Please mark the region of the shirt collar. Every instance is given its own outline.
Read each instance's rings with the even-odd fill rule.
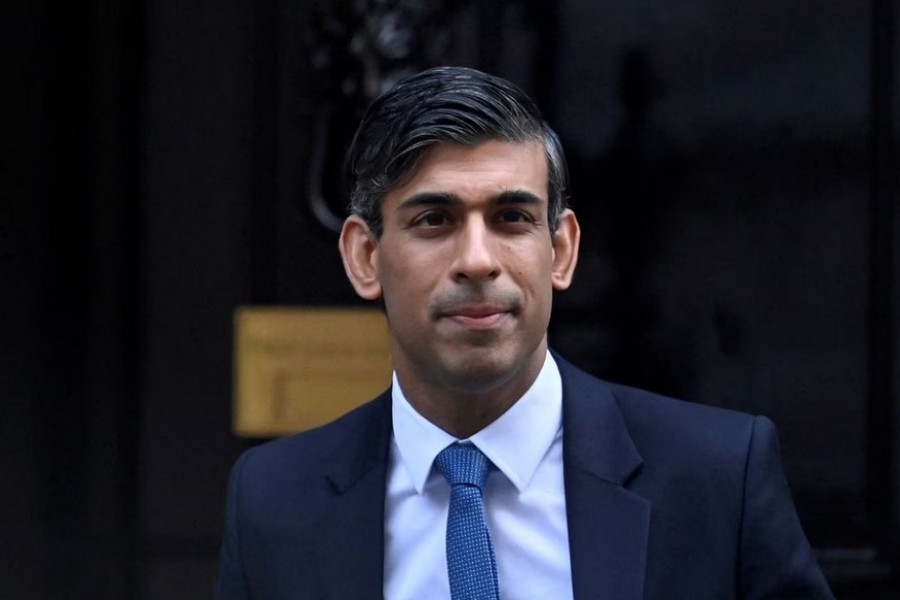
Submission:
[[[520,493],[527,487],[540,463],[560,430],[562,421],[562,388],[561,377],[556,363],[548,351],[541,370],[533,384],[517,402],[495,421],[469,438],[514,485]],[[421,493],[429,476],[434,459],[441,450],[459,440],[430,422],[415,410],[405,396],[394,372],[392,392],[392,412],[394,440],[401,460],[417,492]]]

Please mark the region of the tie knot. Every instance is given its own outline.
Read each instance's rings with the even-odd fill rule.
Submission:
[[[490,461],[478,448],[471,444],[464,444],[454,443],[440,452],[435,459],[434,463],[436,468],[445,478],[451,486],[462,484],[476,486],[481,489],[485,482],[490,465]]]

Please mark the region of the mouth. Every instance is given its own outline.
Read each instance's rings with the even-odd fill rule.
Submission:
[[[452,322],[468,330],[476,331],[493,329],[498,327],[509,317],[513,315],[513,311],[507,307],[488,305],[462,305],[445,311],[441,314],[441,318]]]

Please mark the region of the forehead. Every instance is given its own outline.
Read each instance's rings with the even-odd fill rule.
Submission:
[[[437,144],[426,151],[420,159],[409,177],[387,194],[385,209],[392,200],[400,200],[421,192],[435,192],[449,194],[465,199],[480,199],[508,191],[519,190],[528,192],[547,202],[549,169],[543,144],[536,140],[521,142],[510,142],[491,140],[473,146],[445,143]]]

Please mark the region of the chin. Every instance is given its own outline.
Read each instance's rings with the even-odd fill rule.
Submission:
[[[507,353],[494,349],[487,348],[465,353],[465,356],[455,356],[453,360],[447,362],[446,375],[449,386],[462,392],[471,393],[480,393],[489,391],[506,383],[515,377],[527,361],[521,358],[511,356]]]

